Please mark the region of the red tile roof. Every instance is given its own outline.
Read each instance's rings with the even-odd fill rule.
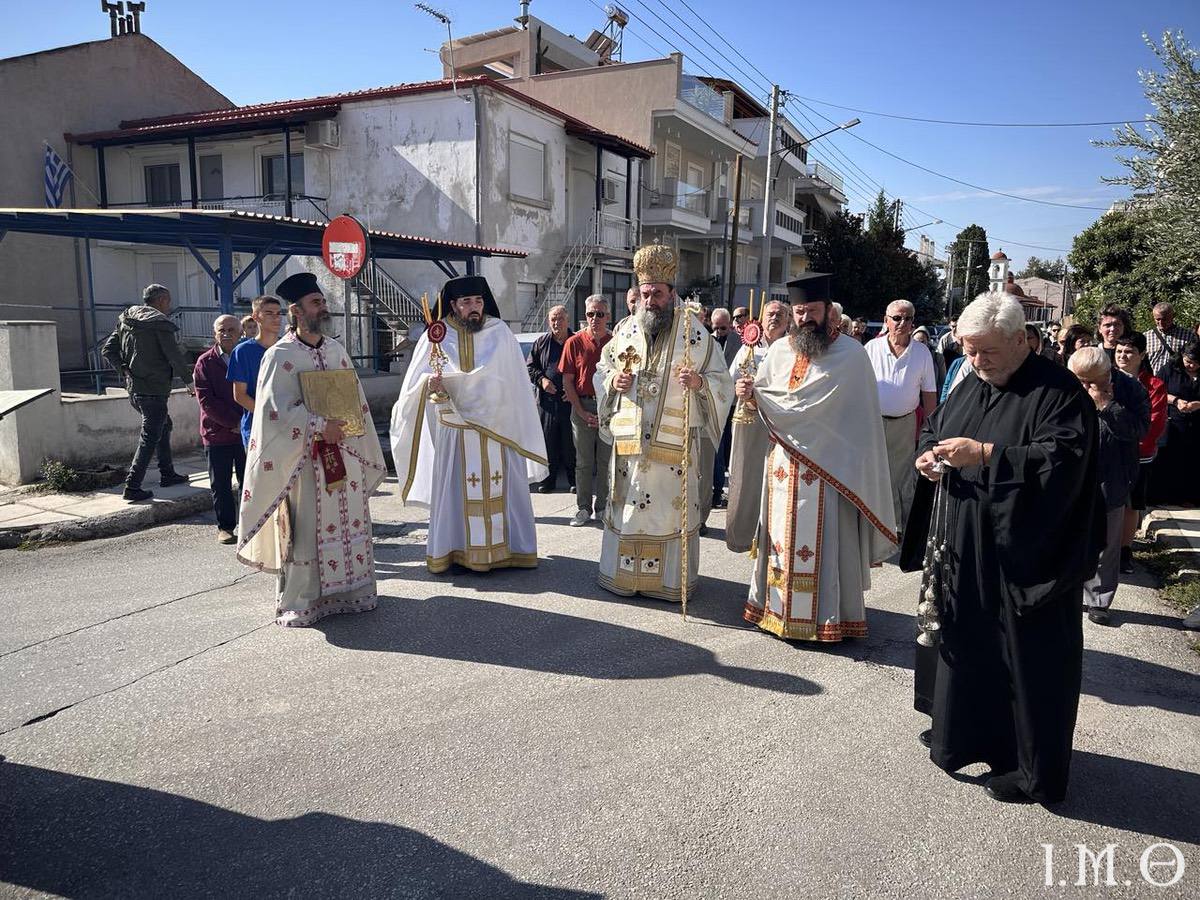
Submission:
[[[199,131],[221,132],[231,126],[247,126],[296,123],[333,115],[345,104],[479,86],[489,88],[510,96],[562,120],[568,133],[635,156],[646,157],[653,155],[653,150],[622,137],[602,130],[491,78],[478,76],[451,81],[441,80],[381,87],[311,98],[287,100],[133,120],[121,121],[118,129],[80,134],[65,134],[67,141],[81,144],[112,143],[130,139],[164,138]]]

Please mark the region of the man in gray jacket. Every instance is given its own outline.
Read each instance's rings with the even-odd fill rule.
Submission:
[[[177,376],[182,379],[189,393],[194,395],[192,384],[192,368],[185,359],[176,336],[178,328],[167,316],[171,305],[169,290],[160,284],[151,284],[143,290],[143,305],[130,307],[120,315],[116,329],[103,344],[102,355],[124,377],[132,406],[140,413],[142,420],[139,442],[130,466],[123,495],[128,502],[150,500],[152,492],[141,488],[152,455],[156,452],[161,486],[166,487],[187,482],[187,477],[174,471],[170,444],[172,424],[168,411],[168,401],[173,378]]]

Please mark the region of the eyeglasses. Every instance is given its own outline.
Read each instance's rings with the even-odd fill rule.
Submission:
[[[913,321],[914,316],[908,315],[889,315],[888,318],[892,321],[898,323],[909,321]]]
[[[605,318],[607,315],[607,313],[603,311],[587,311],[585,314],[586,318]]]

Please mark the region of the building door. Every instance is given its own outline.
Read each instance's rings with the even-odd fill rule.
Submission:
[[[574,244],[592,225],[592,216],[595,205],[595,172],[573,166],[570,170],[569,201],[569,225],[568,244]]]
[[[601,292],[609,301],[610,326],[627,316],[626,294],[633,285],[633,277],[631,273],[627,272],[604,270],[602,274],[602,283]]]

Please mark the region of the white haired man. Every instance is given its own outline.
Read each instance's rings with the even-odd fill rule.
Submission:
[[[602,351],[612,336],[608,328],[609,302],[603,295],[593,294],[585,300],[586,327],[568,339],[559,364],[560,376],[566,399],[569,405],[574,464],[573,481],[576,488],[577,510],[569,524],[574,527],[583,526],[594,516],[598,521],[603,518],[608,501],[610,473],[610,446],[600,438],[596,396],[593,380]]]
[[[1163,301],[1154,305],[1151,312],[1155,327],[1146,332],[1147,352],[1148,360],[1153,374],[1157,375],[1168,363],[1173,355],[1196,336],[1188,329],[1175,324],[1173,307],[1171,303]]]
[[[908,300],[898,299],[889,304],[885,316],[886,337],[867,342],[866,349],[877,383],[880,409],[883,420],[896,523],[902,528],[912,488],[912,463],[917,436],[916,408],[921,405],[927,417],[936,406],[937,396],[936,372],[932,355],[926,345],[912,339],[916,309]]]
[[[986,792],[1000,802],[1057,802],[1065,797],[1081,681],[1082,647],[1081,608],[1085,582],[1094,575],[1105,526],[1098,490],[1096,406],[1073,374],[1028,349],[1022,307],[1011,296],[999,292],[980,295],[960,315],[956,331],[973,370],[924,424],[915,466],[920,475],[901,552],[901,568],[927,571],[922,599],[933,604],[940,629],[925,629],[933,644],[916,648],[915,708],[932,716],[932,728],[920,735],[934,763],[949,773],[978,762],[991,766]]]

